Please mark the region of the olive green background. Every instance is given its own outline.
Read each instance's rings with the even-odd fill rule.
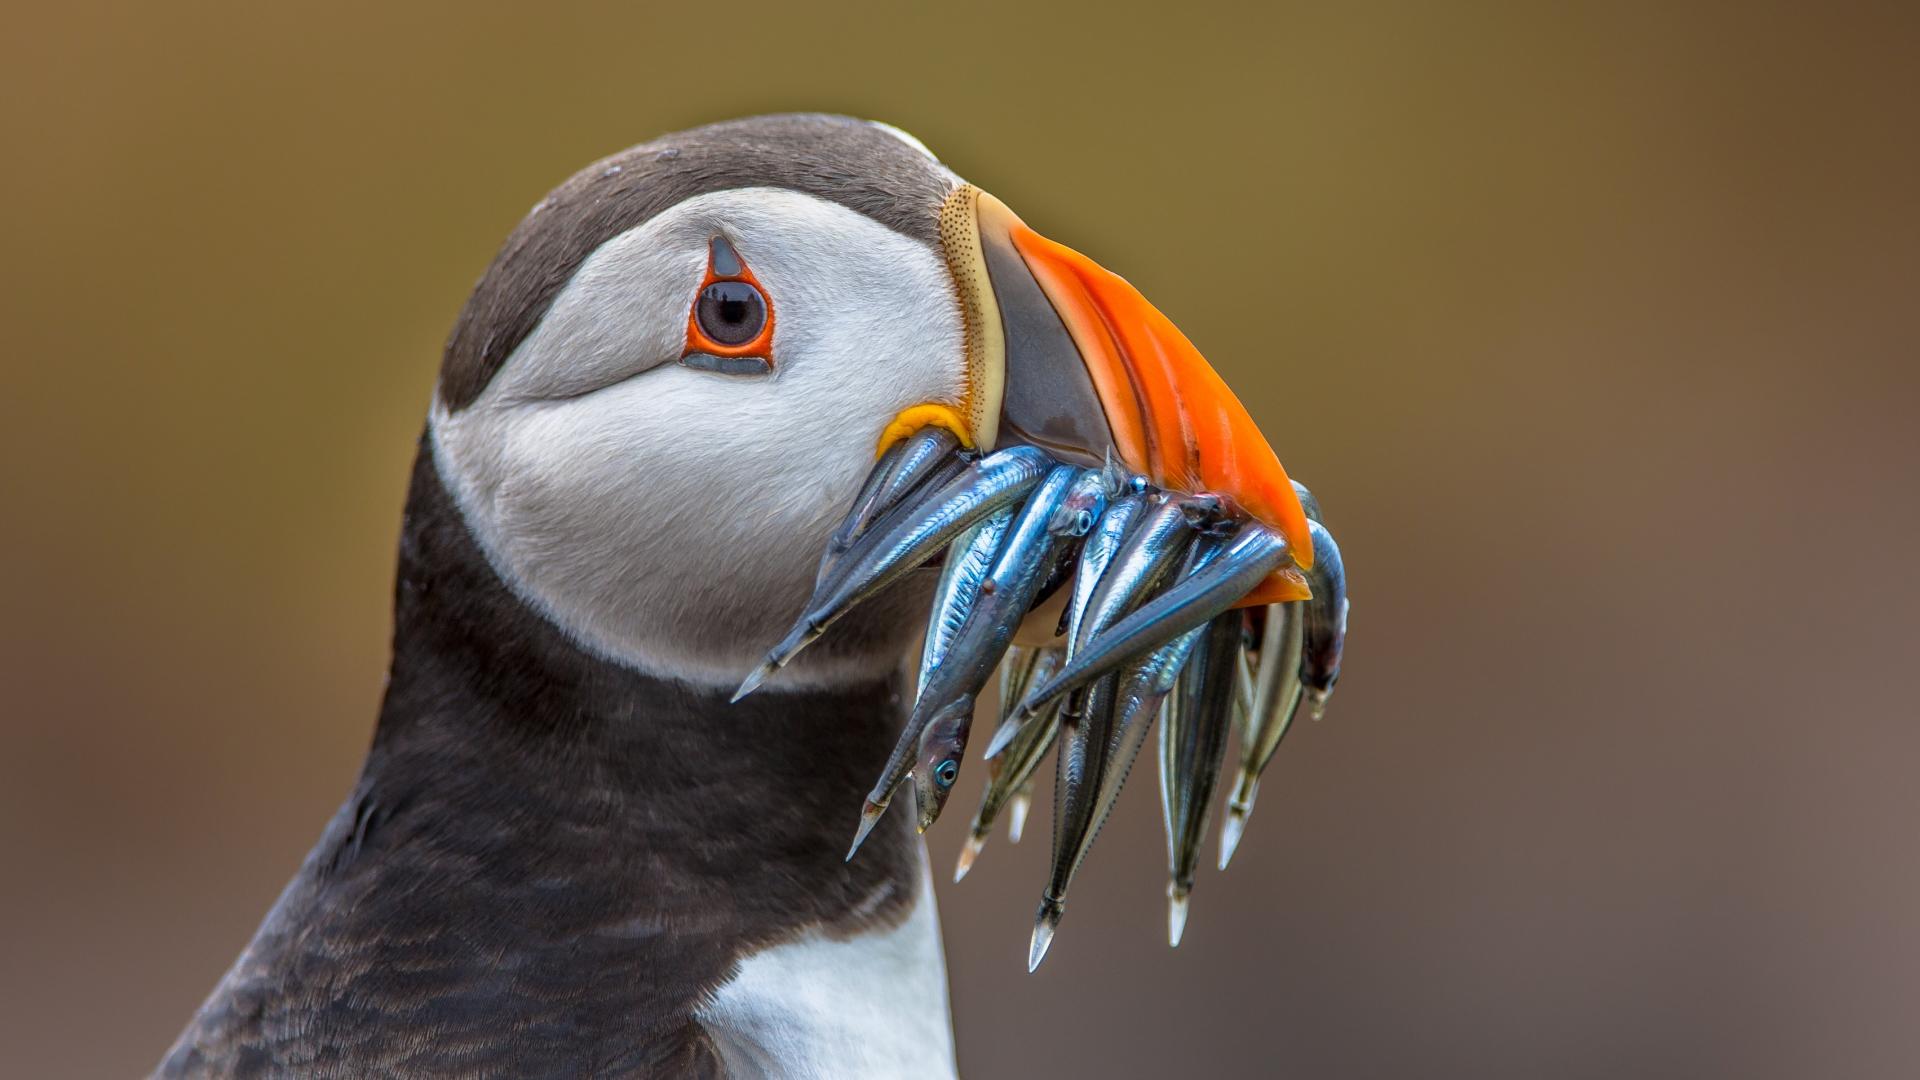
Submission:
[[[498,241],[547,188],[595,157],[679,126],[758,111],[828,108],[896,122],[1043,230],[1125,274],[1182,326],[1243,396],[1291,470],[1319,492],[1348,556],[1354,605],[1346,675],[1328,718],[1287,741],[1235,867],[1200,879],[1186,945],[1163,944],[1163,851],[1152,774],[1142,770],[1090,861],[1045,968],[1022,970],[1047,827],[1016,849],[997,837],[965,885],[941,889],[961,1062],[970,1077],[1207,1075],[1349,1077],[1898,1077],[1920,1069],[1920,857],[1915,854],[1920,493],[1920,42],[1913,5],[1084,5],[398,5],[334,2],[15,5],[0,41],[0,1068],[7,1077],[128,1076],[151,1066],[240,947],[352,781],[382,687],[397,514],[444,332]],[[964,812],[930,838],[940,877],[952,863]]]

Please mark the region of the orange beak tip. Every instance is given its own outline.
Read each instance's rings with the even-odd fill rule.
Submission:
[[[1297,495],[1292,489],[1291,483],[1286,481],[1282,472],[1282,483],[1285,489],[1274,501],[1271,512],[1276,520],[1268,521],[1288,542],[1294,564],[1303,570],[1310,570],[1314,562],[1314,550],[1307,517]]]
[[[1286,567],[1276,571],[1234,606],[1237,608],[1305,600],[1312,598],[1312,590],[1304,574],[1296,567]]]

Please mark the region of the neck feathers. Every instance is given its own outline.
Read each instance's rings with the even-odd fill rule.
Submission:
[[[695,1072],[715,1054],[697,1013],[750,952],[818,932],[838,936],[898,925],[910,915],[921,885],[920,856],[905,815],[892,815],[851,864],[842,860],[868,780],[881,768],[903,711],[895,682],[784,693],[774,687],[732,706],[723,692],[657,679],[588,655],[516,600],[487,565],[423,451],[416,465],[399,559],[393,668],[379,726],[360,782],[246,952],[178,1044],[166,1067],[187,1073],[255,1059],[311,1066],[321,1055],[343,1055],[342,1074],[407,1071],[410,1053],[459,1054],[475,1071],[514,1074],[584,1060]]]
[[[523,819],[551,862],[559,836],[503,796],[508,791],[560,819],[583,812],[581,863],[619,863],[625,848],[646,862],[624,868],[666,914],[678,889],[697,894],[705,914],[715,888],[741,892],[742,910],[770,903],[815,924],[873,906],[876,888],[915,879],[916,850],[905,827],[871,860],[842,861],[867,783],[883,764],[904,710],[898,676],[857,685],[766,692],[729,705],[726,692],[648,675],[585,653],[513,595],[488,566],[423,451],[416,466],[403,533],[396,593],[393,669],[367,773],[378,782],[440,798],[449,824],[498,807]]]

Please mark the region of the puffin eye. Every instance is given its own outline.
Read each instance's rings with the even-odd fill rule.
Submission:
[[[957,779],[958,767],[955,761],[949,759],[941,762],[935,769],[933,774],[936,782],[940,787],[945,788],[951,787]]]
[[[700,329],[711,340],[723,346],[741,346],[753,341],[765,326],[767,305],[758,289],[743,280],[720,280],[712,283],[702,290],[697,304],[696,315]]]
[[[708,267],[688,315],[687,339],[680,363],[687,367],[723,375],[763,375],[773,373],[772,342],[775,312],[765,290],[729,240],[720,235],[710,239]]]

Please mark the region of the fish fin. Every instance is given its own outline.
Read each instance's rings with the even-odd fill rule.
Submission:
[[[983,850],[986,838],[978,834],[970,833],[964,842],[956,863],[953,880],[956,884],[966,877],[978,855]]]
[[[1258,781],[1243,768],[1228,806],[1228,815],[1222,825],[1220,858],[1218,868],[1223,871],[1230,863],[1240,843],[1257,795]]]
[[[1181,942],[1187,921],[1190,888],[1170,881],[1168,889],[1168,939],[1170,947],[1178,947]]]
[[[1020,842],[1031,805],[1031,793],[1023,792],[1015,794],[1011,799],[1009,806],[1009,821],[1008,828],[1009,842],[1016,844]]]
[[[1044,895],[1037,911],[1030,947],[1028,962],[1028,973],[1036,971],[1050,947],[1063,912],[1062,903]]]
[[[982,755],[984,759],[991,759],[1003,752],[1019,733],[1027,719],[1026,714],[1015,710],[998,727],[989,741]]]
[[[754,692],[778,666],[771,661],[767,661],[750,672],[730,699],[730,704],[737,703],[745,697]]]
[[[886,804],[882,803],[877,804],[869,799],[863,807],[861,821],[844,861],[850,862],[879,821],[886,809]]]

